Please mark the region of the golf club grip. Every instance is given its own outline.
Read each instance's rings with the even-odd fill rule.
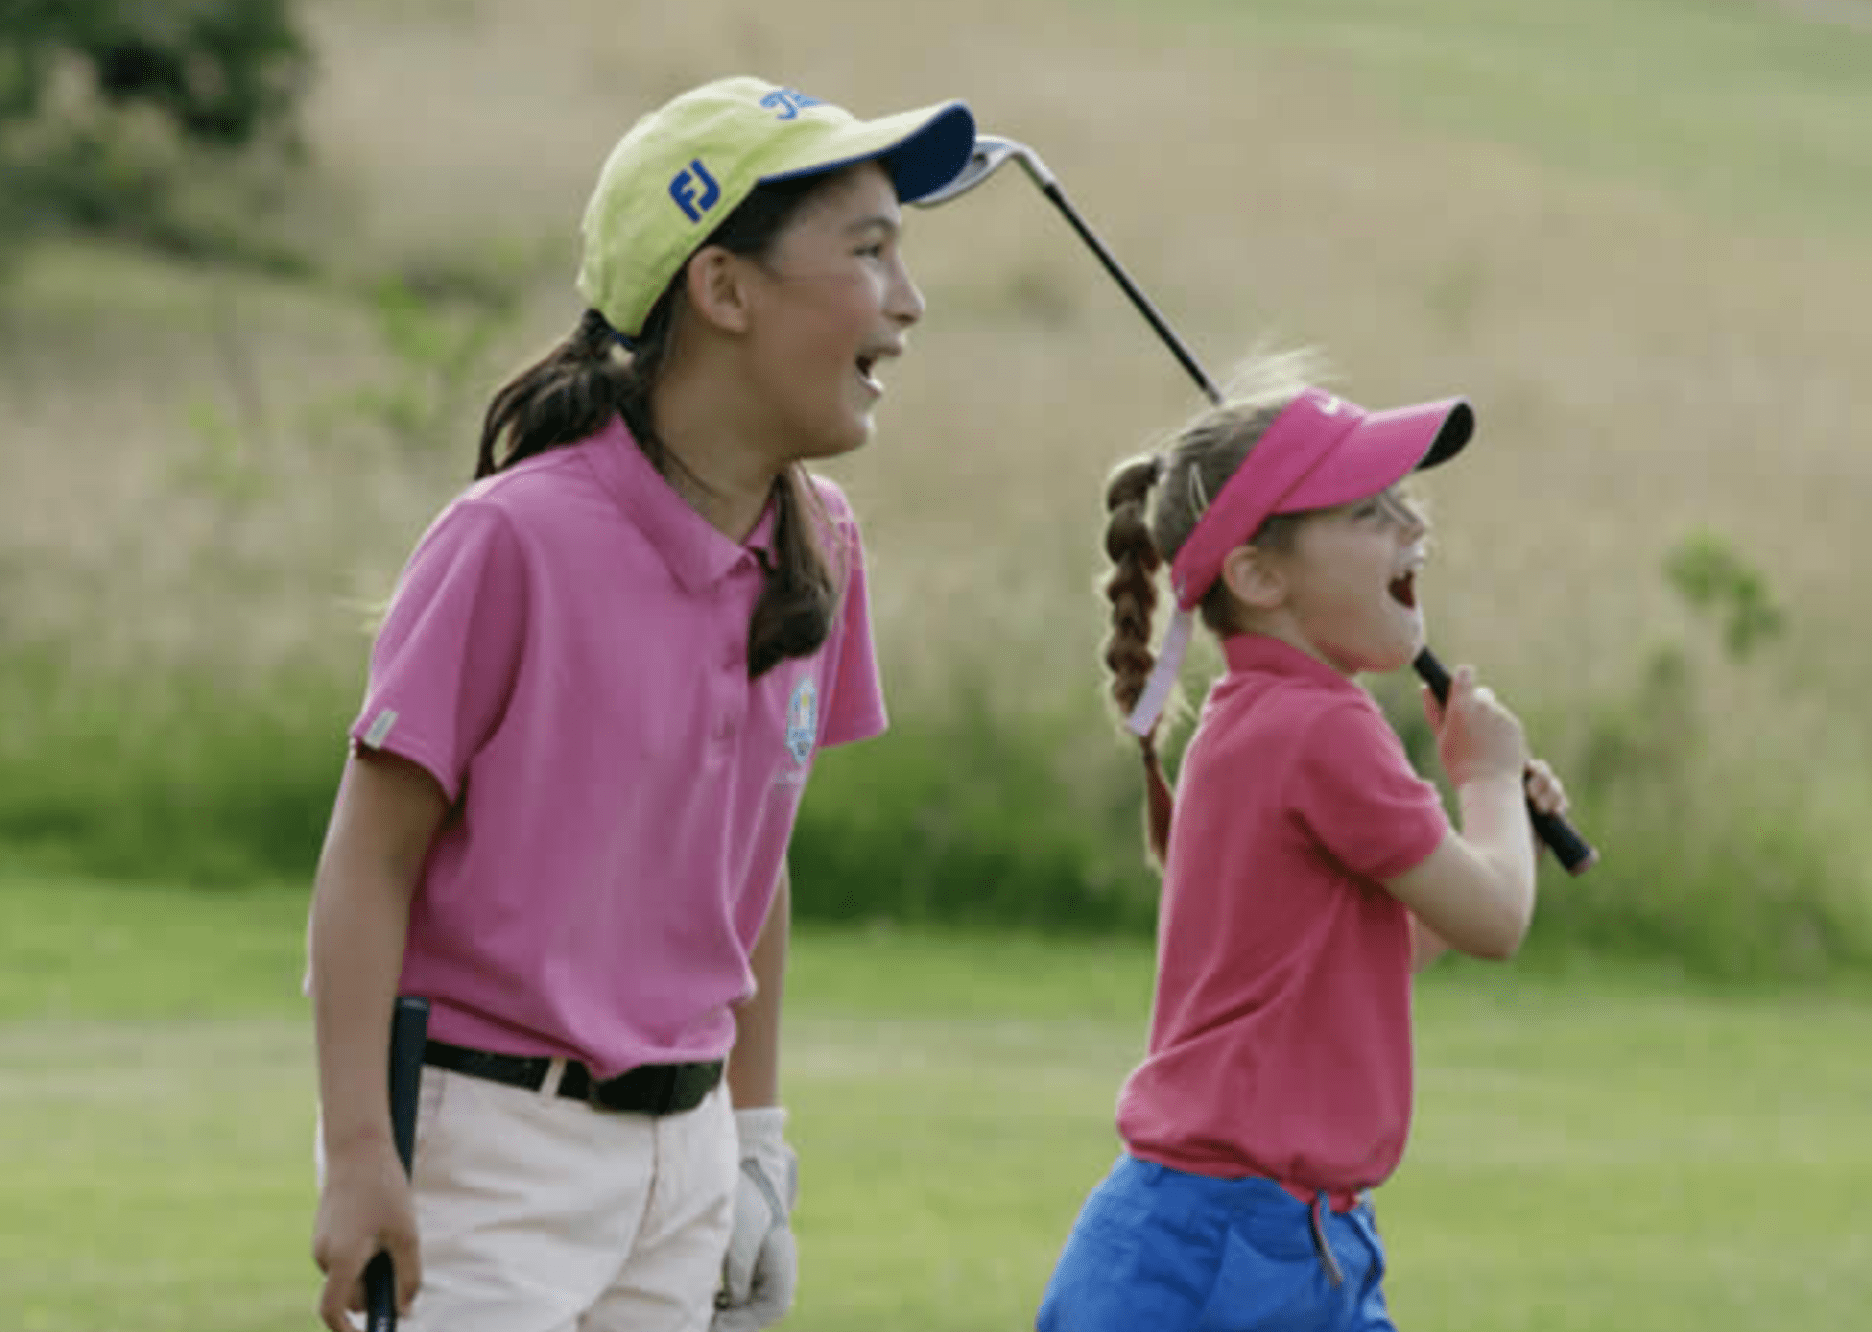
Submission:
[[[1561,816],[1551,815],[1535,809],[1530,802],[1529,811],[1535,831],[1571,876],[1581,875],[1596,863],[1599,853]],[[1446,702],[1451,680],[1447,669],[1429,648],[1425,647],[1412,662],[1413,667],[1440,703]]]
[[[393,1008],[388,1057],[388,1090],[393,1138],[398,1156],[407,1174],[412,1166],[416,1120],[429,1008],[427,999],[399,995]],[[365,1272],[367,1332],[393,1332],[397,1325],[396,1286],[393,1264],[387,1252],[380,1251],[370,1260]]]

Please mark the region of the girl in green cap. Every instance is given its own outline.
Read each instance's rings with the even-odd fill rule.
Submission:
[[[344,1330],[362,1304],[361,1272],[379,1249],[394,1260],[399,1303],[422,1332],[737,1332],[778,1322],[792,1302],[797,1160],[784,1141],[777,1050],[788,909],[785,849],[814,752],[884,729],[857,524],[838,488],[803,466],[859,447],[870,435],[882,361],[900,355],[925,306],[901,256],[901,206],[943,186],[967,163],[975,135],[968,108],[956,102],[869,121],[789,89],[742,77],[694,89],[637,122],[607,160],[585,215],[580,290],[588,306],[571,335],[492,398],[470,487],[439,514],[412,554],[382,625],[316,878],[309,942],[320,1095],[321,1192],[314,1237],[325,1325]],[[426,998],[431,1012],[411,1180],[392,1144],[384,1081],[388,1019],[398,993]]]

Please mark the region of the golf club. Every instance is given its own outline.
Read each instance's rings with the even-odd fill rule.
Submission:
[[[978,135],[970,160],[949,184],[915,202],[918,207],[935,207],[951,201],[976,188],[1009,161],[1017,162],[1032,182],[1049,198],[1212,403],[1221,405],[1224,396],[1187,347],[1074,208],[1041,158],[1029,146],[1000,136]],[[1564,818],[1546,814],[1528,806],[1536,832],[1570,875],[1580,875],[1597,863],[1598,853]],[[1413,661],[1413,667],[1441,704],[1445,699],[1451,678],[1441,662],[1426,645]]]
[[[413,996],[398,996],[393,1009],[388,1058],[388,1089],[394,1145],[406,1173],[412,1168],[418,1102],[429,1011],[428,1000]],[[368,1332],[394,1332],[397,1326],[396,1285],[393,1264],[387,1252],[379,1251],[368,1264],[365,1274]]]
[[[969,162],[948,185],[916,201],[917,207],[937,207],[973,190],[1009,160],[1016,161],[1036,186],[1051,200],[1211,402],[1220,403],[1223,396],[1191,352],[1067,199],[1052,173],[1032,149],[1011,139],[979,134]]]

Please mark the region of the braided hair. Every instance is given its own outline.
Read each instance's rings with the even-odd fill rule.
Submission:
[[[1193,419],[1163,451],[1143,454],[1121,463],[1108,478],[1104,499],[1107,518],[1103,547],[1111,568],[1101,587],[1109,606],[1110,628],[1100,648],[1110,696],[1122,720],[1133,712],[1156,662],[1151,643],[1153,613],[1158,601],[1157,572],[1177,555],[1209,505],[1283,411],[1314,377],[1315,358],[1304,351],[1254,357],[1236,374],[1230,398]],[[1159,722],[1138,739],[1146,781],[1146,844],[1151,859],[1161,868],[1166,856],[1175,798],[1156,747]],[[1201,619],[1220,638],[1239,631],[1235,604],[1225,584],[1218,579],[1200,602]],[[1244,540],[1276,549],[1290,546],[1300,515],[1281,515],[1268,519],[1257,533],[1244,535]]]

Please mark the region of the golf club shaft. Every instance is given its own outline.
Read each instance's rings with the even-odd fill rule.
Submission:
[[[1103,243],[1074,209],[1056,182],[1050,180],[1040,184],[1041,189],[1067,220],[1212,403],[1219,405],[1223,400],[1223,395],[1191,352],[1176,334],[1153,304],[1136,285]]]
[[[393,1010],[388,1055],[388,1089],[393,1137],[399,1157],[407,1174],[412,1167],[416,1119],[429,1007],[426,999],[410,996],[398,996]],[[367,1332],[393,1332],[397,1325],[396,1280],[389,1253],[380,1251],[372,1258],[365,1271]]]
[[[1050,172],[1039,172],[1023,157],[1022,164],[1041,191],[1050,199],[1211,402],[1219,405],[1224,397],[1203,367],[1063,194]],[[1571,875],[1580,875],[1597,862],[1598,852],[1561,816],[1546,814],[1529,804],[1529,811],[1536,833]],[[1450,680],[1449,673],[1427,645],[1412,662],[1413,668],[1442,703],[1446,698]]]

